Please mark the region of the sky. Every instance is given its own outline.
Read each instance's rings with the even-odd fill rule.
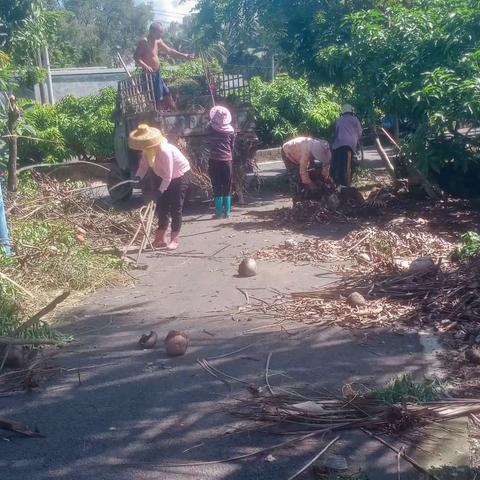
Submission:
[[[179,0],[150,0],[152,1],[156,16],[157,19],[167,23],[173,21],[181,21],[183,15],[189,13],[192,8],[197,4],[196,0],[189,0],[180,3]]]

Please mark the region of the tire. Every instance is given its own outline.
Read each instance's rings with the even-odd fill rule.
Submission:
[[[108,190],[111,200],[115,203],[128,201],[131,197],[133,193],[133,183],[128,183],[121,185],[117,185],[120,183],[131,179],[129,173],[121,170],[116,164],[112,164],[108,178],[107,186]]]

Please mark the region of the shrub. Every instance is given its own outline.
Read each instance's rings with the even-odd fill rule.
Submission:
[[[115,89],[110,87],[101,90],[99,94],[85,97],[66,96],[54,106],[35,103],[31,104],[24,104],[23,128],[29,127],[32,132],[28,135],[35,139],[23,139],[20,143],[20,161],[30,161],[50,163],[58,163],[75,156],[81,159],[100,161],[113,156],[114,152],[113,138],[114,128],[112,113],[115,107],[116,95]]]
[[[454,249],[451,255],[453,260],[466,260],[476,258],[480,256],[480,234],[475,232],[466,232],[462,237],[461,245]]]
[[[308,134],[314,136],[327,136],[333,123],[340,112],[340,105],[337,103],[332,89],[328,87],[313,89],[309,87],[308,82],[304,79],[293,79],[285,75],[281,75],[272,83],[267,83],[258,78],[253,78],[250,85],[252,105],[255,111],[258,133],[262,142],[267,145],[277,145],[292,136],[299,134]]]

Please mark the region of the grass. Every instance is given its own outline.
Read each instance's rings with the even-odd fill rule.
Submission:
[[[394,378],[383,388],[375,390],[371,393],[372,397],[387,404],[394,404],[410,402],[417,403],[427,402],[436,400],[440,398],[445,388],[444,384],[437,379],[427,380],[422,383],[415,382],[412,376],[408,374],[405,374]]]

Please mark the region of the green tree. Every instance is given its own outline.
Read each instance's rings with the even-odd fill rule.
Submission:
[[[154,18],[150,4],[138,4],[132,0],[64,0],[58,2],[54,5],[60,16],[58,32],[51,47],[52,64],[56,66],[72,66],[111,65],[115,62],[117,50],[127,61],[131,61],[138,39],[146,34],[149,22]]]

